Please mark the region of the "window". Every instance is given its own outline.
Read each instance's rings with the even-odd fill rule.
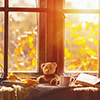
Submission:
[[[12,71],[16,74],[22,77],[32,77],[35,75],[38,75],[42,73],[41,69],[40,67],[42,63],[47,62],[52,62],[54,61],[58,63],[57,73],[59,73],[59,74],[63,72],[63,67],[59,67],[62,66],[63,66],[64,60],[64,41],[63,43],[64,37],[64,16],[62,12],[57,10],[58,8],[61,9],[63,8],[63,2],[58,0],[57,1],[51,0],[29,0],[27,3],[27,0],[21,0],[23,1],[16,0],[18,1],[8,0],[1,1],[1,5],[0,10],[2,13],[2,19],[4,24],[3,23],[1,27],[3,28],[3,29],[1,33],[3,36],[3,40],[2,40],[4,44],[2,44],[4,49],[3,53],[2,54],[3,58],[4,58],[1,63],[4,67],[3,77],[1,77],[1,79],[3,78],[5,79],[10,71]],[[61,26],[62,27],[59,27],[59,23]],[[3,24],[4,25],[4,29],[3,26]],[[37,68],[36,66],[37,63]],[[30,70],[29,68],[30,65]],[[34,5],[35,3],[35,7]],[[3,19],[4,17],[4,21]]]
[[[27,0],[14,0],[16,1],[10,0],[0,0],[0,39],[1,40],[0,47],[0,65],[1,63],[0,69],[1,79],[4,78],[4,80],[7,76],[9,71],[10,73],[11,71],[17,74],[22,77],[31,77],[40,73],[38,65],[39,63],[37,65],[38,59],[37,55],[38,49],[38,43],[40,36],[44,37],[41,35],[45,34],[45,20],[43,25],[43,19],[44,17],[44,20],[47,13],[46,6],[46,0],[28,0],[28,3]],[[3,65],[4,67],[4,72],[3,69]]]
[[[86,4],[83,4],[86,6],[82,6],[83,2],[79,0],[77,3],[75,0],[27,0],[4,0],[0,0],[0,21],[2,22],[0,25],[0,32],[1,32],[0,36],[2,41],[0,49],[1,48],[0,57],[1,62],[0,62],[3,66],[4,63],[4,77],[5,79],[8,74],[8,72],[12,71],[18,75],[22,76],[23,77],[33,77],[34,75],[38,75],[42,74],[42,71],[40,67],[42,63],[47,62],[57,62],[58,66],[57,68],[57,72],[60,76],[63,72],[69,71],[75,69],[74,72],[75,71],[81,67],[75,65],[75,63],[68,66],[69,62],[73,63],[73,59],[75,59],[77,64],[77,62],[81,61],[81,64],[86,64],[86,60],[85,62],[84,58],[91,55],[92,55],[90,60],[88,57],[89,62],[92,58],[96,61],[96,65],[93,61],[92,63],[97,67],[93,67],[90,69],[86,70],[81,69],[80,71],[94,71],[94,70],[98,71],[99,67],[97,58],[99,58],[99,47],[100,47],[98,42],[99,40],[98,36],[99,32],[99,15],[100,11],[99,10],[98,1],[96,0],[95,3],[88,0]],[[89,42],[87,42],[86,38],[87,38]],[[81,51],[77,51],[77,47],[79,50]],[[87,51],[89,52],[85,52],[85,48]],[[23,74],[27,75],[25,76],[21,75]],[[64,9],[64,5],[66,5],[65,7]],[[84,37],[84,33],[85,31],[85,35]],[[91,37],[95,35],[95,37]],[[89,19],[84,19],[87,18]]]
[[[99,64],[99,60],[98,60],[100,55],[99,54],[99,49],[100,45],[99,40],[99,32],[100,23],[99,25],[100,17],[99,0],[88,0],[84,1],[80,0],[65,0],[65,8],[63,9],[65,14],[65,49],[65,60],[64,65],[65,65],[64,69],[65,73],[67,71],[76,71],[74,72],[81,71],[87,71],[96,73],[98,72],[100,68]]]

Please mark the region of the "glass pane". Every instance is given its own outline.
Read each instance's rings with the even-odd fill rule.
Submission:
[[[37,13],[21,12],[10,12],[9,15],[9,49],[8,47],[9,52],[8,63],[9,67],[9,71],[35,71],[36,73],[37,69],[37,41],[36,42],[37,38]]]
[[[65,68],[64,66],[66,72],[67,71],[98,71],[98,45],[99,31],[98,33],[99,29],[99,15],[97,14],[66,14],[65,17],[66,15],[65,24]]]
[[[4,7],[4,0],[0,0],[0,7]]]
[[[4,13],[2,12],[0,12],[0,77],[2,77],[3,73],[2,75],[4,64],[4,23],[3,25],[4,21]]]
[[[70,9],[98,9],[99,7],[99,0],[65,0],[65,8]]]
[[[31,7],[35,8],[39,7],[39,0],[10,0],[9,5],[11,7]],[[43,4],[45,9],[46,5],[46,0],[40,0],[43,1],[42,6]],[[44,3],[44,1],[45,1],[45,2]]]

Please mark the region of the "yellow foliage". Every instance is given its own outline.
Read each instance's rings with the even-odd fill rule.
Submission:
[[[99,64],[95,65],[93,68],[93,71],[98,71],[99,66],[97,65]]]
[[[26,41],[30,43],[34,41],[34,38],[30,36],[27,36],[27,37]]]
[[[84,37],[80,37],[78,38],[73,40],[73,44],[76,45],[78,44],[81,45],[86,43],[86,39]]]
[[[69,65],[67,69],[69,71],[70,71],[74,70],[76,66],[73,64],[71,65]]]
[[[11,72],[7,75],[9,76],[13,76],[13,73]]]
[[[98,37],[99,33],[98,30],[97,32],[96,30],[95,35],[97,35]]]
[[[14,51],[16,55],[20,55],[23,50],[22,51],[22,47],[18,46],[17,49],[16,47]]]
[[[3,62],[4,58],[4,57],[2,53],[0,53],[0,58]]]
[[[28,62],[29,66],[31,63],[29,60]]]
[[[71,41],[68,39],[66,39],[66,42],[70,44],[71,44]]]
[[[95,33],[95,31],[97,30],[93,29],[92,28],[91,33]]]
[[[77,32],[75,31],[79,30],[77,31],[82,30],[82,26],[73,24],[72,27],[71,33],[72,32]]]
[[[26,87],[37,86],[38,84],[39,83],[35,80],[30,79],[26,79],[22,82],[24,82]]]
[[[10,55],[8,55],[8,61],[10,59]]]
[[[0,63],[0,67],[3,68],[4,68],[3,64]]]
[[[71,59],[72,57],[72,55],[69,51],[66,56],[67,59]]]
[[[83,46],[80,50],[79,48],[79,51],[81,55],[85,55],[86,53],[86,51],[84,47]]]
[[[21,71],[22,70],[18,65],[17,70],[17,71]]]
[[[82,60],[80,66],[81,64],[81,66],[85,64],[85,62],[86,61]]]
[[[34,45],[32,42],[30,43],[28,43],[29,48],[32,49]]]
[[[69,19],[66,23],[65,21],[65,30],[69,30],[66,33],[68,36],[66,40],[67,44],[69,48],[65,47],[64,52],[65,54],[65,58],[63,59],[70,61],[68,62],[72,62],[65,68],[68,70],[78,70],[76,69],[83,70],[97,70],[98,64],[97,59],[93,59],[93,57],[97,57],[97,50],[95,50],[95,48],[92,50],[90,45],[93,43],[93,45],[98,46],[98,40],[96,40],[98,35],[100,34],[98,32],[99,24],[95,25],[95,24],[91,22],[91,23],[84,21],[80,23],[82,24],[71,23]],[[18,59],[19,55],[23,52],[25,48],[25,61],[26,59],[25,65],[27,66],[21,66],[19,63],[21,62],[17,62],[16,65],[17,66],[16,69],[20,71],[21,70],[30,70],[34,67],[36,67],[37,60],[36,57],[37,52],[35,46],[34,47],[35,36],[38,35],[34,32],[32,32],[28,34],[24,34],[24,31],[21,36],[18,33],[18,41],[16,41],[16,44],[19,43],[21,44],[16,47],[14,51],[16,57],[13,58]],[[4,59],[2,54],[1,52],[0,56],[2,60]],[[0,26],[0,32],[3,31],[2,26]],[[78,56],[80,57],[80,59],[75,58]],[[26,57],[26,53],[28,53],[28,57]],[[10,59],[9,55],[8,58]],[[81,58],[82,56],[84,58]],[[25,62],[23,61],[22,61],[23,63]],[[68,60],[70,59],[71,61]],[[79,52],[79,56],[78,54]],[[71,49],[73,50],[70,50]],[[76,60],[73,60],[74,59]]]
[[[86,22],[86,27],[84,28],[88,29],[90,26],[88,22]]]
[[[67,22],[68,26],[72,26],[73,24],[69,22],[68,23]]]
[[[71,59],[72,58],[72,54],[70,53],[68,48],[65,48],[65,59]]]
[[[17,42],[21,43],[22,48],[25,44],[27,42],[25,41],[27,40],[22,40],[22,39]]]
[[[67,48],[65,48],[65,55],[68,53],[69,49]]]
[[[87,53],[95,57],[97,56],[97,53],[91,49],[91,48],[87,46],[85,49]]]
[[[97,47],[98,45],[98,40],[94,40],[93,42]]]
[[[65,60],[70,62],[72,63],[68,63],[69,65],[64,69],[69,70],[78,70],[76,69],[83,71],[97,71],[98,69],[98,60],[97,56],[99,55],[97,55],[99,43],[97,39],[97,37],[99,34],[98,27],[99,29],[99,24],[96,24],[92,22],[83,21],[80,25],[71,23],[70,22],[65,24],[66,26],[66,30],[71,30],[65,33],[68,34],[70,31],[70,34],[66,40],[66,42],[69,48],[65,47]],[[74,59],[78,56],[80,57],[80,61],[79,61],[76,59]],[[72,54],[72,58],[70,60],[72,61],[69,61],[69,56],[70,58]],[[70,49],[72,49],[72,53],[70,53]],[[91,48],[91,44],[95,47],[93,48],[92,46]],[[77,55],[78,53],[79,51],[79,55]],[[75,47],[76,45],[76,49]],[[95,48],[96,47],[98,48]]]
[[[3,32],[3,29],[1,25],[0,28],[0,32]]]
[[[36,54],[36,49],[33,48],[32,51],[33,54]]]
[[[32,57],[35,55],[36,55],[36,49],[33,48],[29,53],[29,56]]]
[[[32,66],[36,66],[37,60],[38,59],[34,58],[32,60]]]
[[[71,32],[71,36],[73,36],[75,38],[81,37],[81,35],[74,32]]]
[[[14,81],[18,81],[16,80],[21,81],[21,78],[20,78],[11,72],[8,74],[7,80]]]

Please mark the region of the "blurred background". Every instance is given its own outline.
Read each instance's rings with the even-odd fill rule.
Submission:
[[[99,33],[99,14],[80,14],[75,13],[70,14],[66,13],[68,14],[65,14],[65,47],[65,71],[98,71],[98,49],[99,43],[98,45]],[[95,9],[99,9],[99,1],[97,0],[65,0],[65,4],[64,8],[67,9],[89,9],[93,10]]]

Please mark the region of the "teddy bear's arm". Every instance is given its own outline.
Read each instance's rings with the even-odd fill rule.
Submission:
[[[38,83],[45,83],[45,80],[44,75],[42,75],[38,77],[37,80]]]
[[[50,84],[53,85],[57,85],[59,80],[59,76],[56,74],[54,74],[54,78],[52,80],[51,78]]]
[[[57,80],[58,82],[59,80],[59,76],[56,74],[54,74],[54,75]]]

